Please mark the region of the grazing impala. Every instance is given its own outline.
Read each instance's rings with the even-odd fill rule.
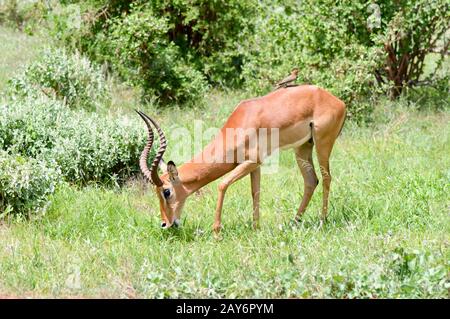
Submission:
[[[346,112],[344,103],[323,89],[312,85],[301,86],[282,88],[262,97],[243,101],[236,108],[218,134],[205,148],[200,154],[178,168],[171,160],[165,165],[162,158],[167,146],[166,137],[156,121],[141,112],[137,111],[145,122],[148,130],[148,140],[140,159],[140,168],[148,180],[154,185],[159,201],[163,229],[178,224],[183,206],[187,197],[209,183],[229,173],[219,185],[217,203],[213,228],[216,233],[221,229],[221,215],[225,192],[231,184],[250,173],[253,202],[253,226],[257,227],[259,219],[260,168],[264,158],[277,149],[294,148],[297,163],[304,180],[304,192],[302,201],[296,215],[298,221],[305,211],[318,182],[313,165],[312,151],[315,144],[323,182],[323,203],[321,217],[321,223],[326,219],[328,208],[328,200],[331,178],[329,166],[329,158],[335,141],[343,126]],[[149,170],[146,159],[154,141],[152,125],[156,128],[160,142],[159,149]],[[278,133],[276,143],[270,143],[268,150],[261,150],[260,134],[274,134],[274,129]],[[249,134],[238,134],[238,129],[253,130],[257,137],[252,139]],[[239,148],[243,151],[244,155],[242,160],[235,158]],[[160,177],[157,172],[158,166],[162,166],[165,171]]]

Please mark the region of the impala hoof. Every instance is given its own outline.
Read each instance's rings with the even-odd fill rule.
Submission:
[[[219,230],[218,231],[214,230],[213,235],[215,240],[219,241],[223,240],[223,238],[219,227]]]
[[[213,230],[215,234],[219,234],[221,230],[222,226],[220,224],[216,224],[213,226]]]

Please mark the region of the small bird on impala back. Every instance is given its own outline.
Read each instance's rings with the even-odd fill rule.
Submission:
[[[291,72],[291,74],[287,77],[282,80],[276,84],[276,89],[283,87],[286,88],[289,83],[294,82],[297,78],[299,72],[298,68],[294,68]]]

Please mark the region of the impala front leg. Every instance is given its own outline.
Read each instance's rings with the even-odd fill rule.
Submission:
[[[258,166],[255,170],[250,173],[251,177],[251,187],[253,203],[253,228],[256,229],[259,227],[259,213],[260,191],[260,184],[261,168],[259,167]]]
[[[213,229],[216,234],[220,232],[221,224],[221,215],[225,193],[227,189],[231,184],[258,168],[260,164],[250,161],[245,161],[233,169],[228,176],[225,177],[223,181],[219,185],[219,193],[218,200],[216,208],[215,219]]]

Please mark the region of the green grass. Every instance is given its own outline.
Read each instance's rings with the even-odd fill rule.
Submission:
[[[13,219],[0,222],[0,297],[117,297],[121,298],[150,297],[405,297],[449,298],[450,252],[449,186],[450,178],[450,115],[444,102],[443,112],[415,111],[420,105],[401,106],[383,102],[378,106],[374,115],[375,122],[368,127],[359,127],[348,120],[331,156],[332,177],[329,219],[322,229],[318,227],[321,204],[321,184],[317,190],[301,223],[295,226],[292,221],[301,200],[303,182],[291,150],[282,152],[279,174],[263,174],[261,188],[261,228],[255,232],[251,227],[252,210],[249,178],[242,179],[230,188],[225,199],[222,240],[215,240],[211,230],[217,194],[217,182],[208,185],[201,194],[189,198],[182,216],[183,224],[180,229],[160,230],[157,200],[151,190],[138,181],[130,181],[125,187],[115,188],[93,185],[83,188],[65,185],[53,196],[45,214],[25,219]],[[239,100],[248,97],[245,93],[213,92],[207,96],[205,104],[186,111],[175,107],[162,111],[147,106],[142,108],[156,117],[168,134],[170,146],[173,128],[185,127],[192,133],[195,119],[203,120],[205,126],[220,127]],[[44,42],[0,27],[0,92],[7,80],[18,68],[31,59]],[[132,112],[138,99],[135,91],[124,88],[119,84],[112,103],[113,112]],[[169,147],[166,159],[173,159],[180,164],[174,149]]]
[[[377,110],[385,115],[385,122],[364,129],[348,122],[333,151],[331,162],[333,179],[328,223],[321,230],[318,226],[322,192],[319,186],[302,222],[295,226],[292,221],[301,199],[303,184],[291,150],[282,153],[279,174],[263,174],[261,196],[261,229],[255,232],[251,227],[251,198],[248,177],[232,186],[226,196],[223,217],[224,227],[221,240],[215,240],[211,230],[216,199],[217,182],[208,185],[201,194],[189,199],[184,210],[182,228],[163,231],[159,228],[159,212],[155,196],[139,182],[131,182],[124,188],[111,189],[95,186],[79,189],[67,186],[59,190],[53,198],[46,214],[28,221],[11,221],[0,226],[2,245],[0,249],[0,292],[5,295],[59,297],[373,297],[448,297],[448,275],[450,268],[449,239],[450,229],[448,194],[450,174],[450,144],[449,115],[400,110]],[[201,118],[202,109],[188,113],[173,109],[157,115],[168,128],[190,122],[195,118]],[[212,96],[210,110],[219,114],[215,121],[220,122],[241,96]]]

